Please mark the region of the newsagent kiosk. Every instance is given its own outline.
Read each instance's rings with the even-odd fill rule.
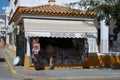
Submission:
[[[89,45],[89,54],[92,53],[96,53],[98,52],[97,39],[97,30],[94,24],[93,18],[95,17],[95,13],[93,12],[88,12],[84,11],[56,5],[42,5],[44,6],[30,7],[18,7],[18,8],[13,17],[11,20],[11,22],[13,21],[17,26],[19,30],[19,34],[17,34],[17,46],[15,47],[19,47],[16,54],[18,54],[20,49],[19,48],[23,49],[24,59],[23,57],[24,66],[28,69],[33,69],[41,67],[44,68],[49,68],[50,59],[50,55],[52,55],[52,65],[54,65],[54,67],[59,66],[59,67],[62,66],[62,67],[66,66],[80,65],[82,64],[82,60],[81,58],[84,53],[84,41],[86,38]],[[33,64],[34,61],[33,60],[31,56],[32,54],[32,42],[35,37],[40,45],[40,49],[39,54],[37,58],[38,58],[37,64]],[[49,51],[47,51],[47,47],[50,43],[52,47],[52,54],[49,53]],[[21,44],[21,48],[20,46]]]

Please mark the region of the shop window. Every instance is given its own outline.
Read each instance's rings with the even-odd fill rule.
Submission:
[[[12,33],[9,33],[9,43],[12,44]]]
[[[13,34],[14,32],[13,36],[14,34],[14,41],[13,39],[15,46],[16,44],[16,36],[18,31],[17,27],[14,27]]]
[[[40,49],[41,48],[39,53],[37,57],[38,59],[36,63],[37,63],[36,65],[49,65],[49,60],[50,56],[49,58],[50,55],[47,50],[47,47],[50,43],[53,48],[52,51],[53,51],[52,55],[53,59],[53,64],[56,65],[67,65],[76,64],[80,64],[84,61],[82,61],[82,56],[84,53],[84,38],[75,39],[71,38],[47,38],[39,37],[41,38],[37,38],[40,45]],[[30,41],[31,45],[31,55],[33,55],[32,52],[32,40],[35,38],[32,38],[30,39],[31,43]],[[31,65],[35,65],[35,64],[32,63],[36,61],[32,58],[34,57],[31,57]]]

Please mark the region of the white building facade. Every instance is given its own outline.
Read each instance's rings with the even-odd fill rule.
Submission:
[[[42,1],[44,0],[10,0],[9,10],[8,8],[7,12],[10,12],[6,14],[9,15],[9,20],[11,20],[14,14],[18,7],[32,7],[42,5],[51,4],[47,2],[49,1],[47,0]],[[17,24],[16,26],[14,22],[11,23],[7,26],[9,26],[8,29],[8,34],[9,32],[12,37],[12,38],[9,37],[10,40],[7,40],[8,45],[10,43],[14,46],[15,46],[14,43],[15,41],[13,37],[14,36],[13,33],[15,27],[17,27]],[[58,5],[66,6],[66,4],[73,3],[73,2],[77,2],[80,0],[63,0],[65,1],[61,0],[56,0],[55,4]],[[93,50],[95,49],[91,49],[89,50]],[[78,6],[74,7],[77,8],[77,7]],[[16,49],[15,47],[14,49]]]
[[[6,43],[6,23],[5,25],[6,21],[6,15],[4,14],[0,14],[0,41],[2,41],[3,45]]]
[[[13,23],[10,23],[9,25],[9,21],[13,16],[18,7],[30,7],[44,5],[49,4],[48,1],[49,0],[10,0],[9,7],[7,7],[5,12],[7,16],[6,19],[7,17],[6,22],[6,26],[8,26],[8,31],[7,32],[11,37],[12,35],[12,38],[7,35],[7,44],[10,44],[11,48],[15,48],[13,49],[16,50],[16,48],[14,44],[14,40],[13,35],[14,37],[13,32],[15,27],[16,27],[18,26]],[[79,0],[63,0],[65,1],[61,0],[56,0],[55,4],[58,5],[64,5],[71,2],[77,1]]]

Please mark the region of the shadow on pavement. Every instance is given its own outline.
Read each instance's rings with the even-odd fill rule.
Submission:
[[[5,62],[5,59],[4,58],[0,58],[0,62]]]
[[[116,70],[120,70],[120,66],[115,66],[111,67],[111,69]]]
[[[43,66],[43,68],[35,67],[35,69],[36,71],[45,70]]]
[[[25,80],[33,80],[31,79],[22,79]]]
[[[97,69],[101,70],[106,70],[110,69],[115,70],[120,70],[120,66],[113,66],[111,67],[100,68]]]

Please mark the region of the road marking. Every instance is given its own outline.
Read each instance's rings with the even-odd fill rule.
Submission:
[[[33,78],[37,80],[52,80],[65,79],[69,80],[70,78],[70,80],[81,79],[89,79],[87,78],[92,79],[93,79],[100,78],[98,79],[109,78],[120,78],[119,76],[85,76],[75,77],[61,78],[42,78],[34,76],[23,75],[21,74],[16,73],[12,66],[10,62],[7,58],[6,53],[1,49],[3,55],[7,63],[11,73],[14,77],[20,78],[29,79]]]
[[[10,71],[13,76],[14,77],[27,79],[31,79],[32,78],[40,80],[58,80],[55,78],[41,78],[34,76],[30,76],[26,75],[28,76],[20,74],[16,73],[16,72],[13,68],[10,62],[7,58],[6,54],[1,48],[1,51],[8,65]]]
[[[2,50],[1,50],[4,57],[8,65],[9,69],[11,73],[14,77],[23,78],[29,78],[29,76],[19,75],[15,72],[12,66],[7,58],[7,57],[4,51]]]

